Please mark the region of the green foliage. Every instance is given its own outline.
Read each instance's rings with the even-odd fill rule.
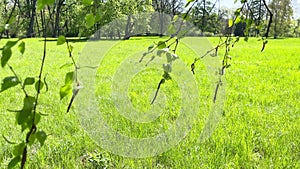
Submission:
[[[62,45],[66,42],[66,38],[65,37],[61,35],[61,36],[58,37],[57,41],[57,45]]]
[[[19,156],[14,157],[11,161],[10,161],[8,165],[8,169],[12,169],[13,168],[21,161],[21,157]]]
[[[23,85],[24,83],[24,87],[26,85],[33,85],[35,82],[35,78],[31,77],[27,77],[24,81]]]
[[[38,10],[42,10],[46,5],[50,5],[54,4],[55,0],[37,0],[37,8]]]
[[[255,38],[249,38],[248,44],[242,40],[231,50],[232,66],[226,75],[227,81],[226,91],[227,95],[224,117],[210,140],[201,144],[196,142],[199,136],[199,129],[203,128],[203,117],[209,106],[207,102],[211,89],[208,83],[210,79],[205,76],[207,69],[201,62],[198,63],[195,77],[201,85],[201,101],[203,105],[197,117],[197,122],[185,140],[169,151],[159,156],[142,159],[125,158],[106,152],[97,146],[89,137],[82,128],[77,115],[73,113],[65,114],[65,106],[57,106],[63,104],[67,104],[65,100],[60,101],[58,94],[58,89],[52,86],[64,85],[64,71],[57,68],[70,60],[65,54],[65,46],[56,46],[56,41],[50,41],[47,47],[56,49],[52,54],[57,57],[48,57],[48,74],[49,92],[41,97],[39,111],[49,113],[48,117],[42,119],[39,124],[45,131],[50,131],[51,134],[40,150],[36,151],[36,145],[29,149],[30,157],[26,167],[31,168],[83,168],[88,168],[93,165],[100,166],[107,160],[112,168],[146,168],[197,168],[201,167],[206,168],[239,168],[243,167],[252,168],[267,168],[271,165],[275,168],[299,168],[297,157],[300,141],[298,117],[299,103],[299,64],[299,60],[296,56],[299,52],[299,39],[270,40],[264,52],[260,53],[262,42]],[[104,106],[99,106],[109,124],[127,134],[144,137],[149,136],[149,131],[165,130],[172,121],[173,113],[177,103],[169,105],[171,109],[167,109],[161,119],[148,125],[144,124],[132,125],[112,108],[108,100],[102,98],[98,101]],[[97,74],[97,87],[96,92],[97,96],[109,95],[110,83],[108,76],[112,76],[119,65],[119,60],[123,60],[127,57],[126,53],[132,49],[133,44],[137,44],[145,49],[154,41],[161,41],[154,38],[143,38],[120,42],[121,48],[112,48],[103,61],[104,67],[100,67]],[[149,104],[149,98],[157,86],[157,83],[161,78],[163,72],[151,69],[142,75],[134,77],[128,92],[137,93],[135,97],[132,95],[128,96],[134,100],[133,105],[140,109]],[[13,126],[14,114],[5,110],[20,107],[20,96],[11,88],[12,92],[7,91],[0,94],[0,100],[1,120],[0,131],[11,140],[19,140],[18,128]],[[35,72],[39,70],[40,54],[43,50],[35,48],[42,45],[41,39],[26,39],[26,51],[21,62],[14,63],[20,75],[29,72]],[[3,139],[0,139],[0,166],[6,166],[11,161],[12,146]],[[178,54],[183,61],[188,65],[193,61],[195,53],[183,45],[179,45]],[[180,91],[176,93],[169,91],[178,91],[177,85],[169,82],[160,89],[165,93],[173,97],[180,96]],[[85,42],[74,43],[74,53],[79,52],[85,46]],[[1,80],[12,74],[5,67],[0,73]],[[208,38],[213,45],[217,45],[220,38]],[[31,63],[31,68],[25,67],[23,63]],[[194,43],[194,38],[188,38],[187,41]],[[101,45],[108,45],[109,41],[103,41]],[[205,44],[196,44],[200,46]]]
[[[93,14],[89,14],[85,17],[86,23],[86,27],[88,28],[92,28],[90,27],[94,26],[95,22],[95,18]]]
[[[20,82],[17,77],[13,76],[9,77],[7,77],[2,80],[1,88],[1,92],[2,92],[19,84]]]
[[[60,89],[60,98],[61,100],[65,97],[73,93],[72,92],[73,87],[72,87],[74,79],[74,72],[70,72],[66,74],[65,79],[65,83]]]
[[[165,41],[159,41],[157,45],[158,47],[158,49],[162,49],[166,48],[167,45]]]
[[[16,45],[18,41],[8,41],[4,46],[4,48],[2,50],[1,65],[3,67],[5,66],[11,57],[12,56],[12,52],[11,48],[15,46]]]
[[[41,146],[43,146],[45,141],[47,137],[46,133],[43,131],[41,130],[36,133],[36,138],[39,142]]]
[[[37,92],[39,92],[43,89],[44,85],[44,83],[40,80],[35,83],[35,88]]]
[[[21,42],[18,47],[19,52],[22,54],[24,54],[25,50],[25,42]]]

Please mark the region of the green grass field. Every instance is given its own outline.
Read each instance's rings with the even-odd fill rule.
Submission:
[[[260,52],[262,44],[254,38],[250,38],[249,42],[240,41],[231,51],[232,65],[226,72],[226,98],[222,117],[217,127],[210,138],[203,142],[199,142],[199,138],[209,112],[210,103],[212,95],[210,83],[210,77],[206,76],[206,66],[200,61],[197,65],[195,79],[199,89],[199,101],[201,105],[193,120],[195,124],[191,130],[181,142],[170,150],[158,156],[145,158],[132,158],[115,155],[102,149],[88,135],[80,124],[79,107],[73,108],[70,113],[65,113],[69,99],[59,100],[59,87],[64,84],[64,75],[73,68],[59,69],[63,65],[71,61],[68,57],[66,46],[56,46],[56,41],[49,41],[46,60],[45,73],[49,87],[49,91],[41,95],[38,110],[49,116],[43,116],[38,127],[46,131],[49,135],[43,147],[37,145],[30,147],[27,168],[150,168],[300,168],[300,55],[300,39],[290,39],[270,40],[264,52]],[[127,41],[122,41],[108,51],[102,61],[96,77],[96,94],[99,108],[108,124],[114,129],[128,136],[139,138],[150,137],[167,130],[176,120],[180,113],[180,90],[176,80],[168,81],[163,85],[161,91],[164,95],[158,95],[158,104],[163,103],[165,97],[171,101],[166,100],[160,117],[150,123],[142,123],[138,124],[130,121],[119,114],[114,105],[110,94],[111,90],[110,86],[114,83],[114,75],[125,59],[132,57],[137,59],[140,54],[137,49],[147,48],[153,41],[160,41],[155,38],[134,38]],[[143,112],[151,109],[149,103],[157,86],[162,74],[161,70],[156,69],[149,67],[133,77],[128,88],[128,97],[136,110]],[[15,115],[6,109],[15,110],[21,109],[23,94],[18,87],[0,93],[0,132],[13,142],[20,142],[25,138],[25,134],[20,135],[20,128],[15,126]],[[10,63],[20,77],[37,77],[43,51],[43,39],[26,39],[26,50],[23,56],[15,50]],[[199,49],[193,51],[183,44],[179,44],[178,54],[188,70],[195,56],[195,51],[207,48],[206,44],[199,44]],[[0,138],[0,167],[5,169],[12,157],[12,145]],[[74,54],[76,58],[83,52],[86,42],[74,42],[70,43],[74,46]],[[6,66],[0,73],[0,78],[13,75]],[[101,41],[102,48],[111,48],[112,41]],[[219,38],[209,38],[210,42],[215,46]],[[29,93],[34,95],[34,88],[28,87]],[[194,38],[184,39],[193,43]],[[0,45],[4,44],[6,40],[1,40]],[[77,100],[77,102],[84,102],[84,100]]]

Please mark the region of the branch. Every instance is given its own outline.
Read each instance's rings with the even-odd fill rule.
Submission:
[[[264,4],[264,5],[269,13],[270,17],[270,19],[268,25],[267,30],[265,34],[265,37],[268,38],[269,36],[270,29],[273,19],[273,14],[269,7],[268,6],[265,0],[262,0]]]

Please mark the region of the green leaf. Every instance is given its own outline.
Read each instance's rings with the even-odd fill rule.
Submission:
[[[148,47],[148,52],[154,48],[154,45],[153,44]]]
[[[165,52],[166,54],[166,51],[164,50],[158,50],[157,53],[157,55],[161,57]]]
[[[2,83],[1,86],[1,90],[0,92],[2,92],[19,84],[20,83],[17,77],[13,76],[14,77],[8,77],[4,78]]]
[[[166,73],[168,73],[172,72],[172,65],[170,64],[163,64],[163,68]]]
[[[21,161],[21,157],[19,156],[14,157],[11,161],[10,161],[8,165],[8,169],[12,169],[13,168]]]
[[[59,68],[61,69],[73,66],[73,63],[67,63],[63,65]]]
[[[5,46],[7,48],[11,48],[15,46],[18,42],[19,41],[8,41]]]
[[[34,124],[37,125],[40,121],[41,117],[40,113],[36,113],[35,115]]]
[[[41,146],[43,146],[45,141],[47,137],[46,133],[43,131],[41,130],[37,132],[36,135],[37,140],[39,141]]]
[[[176,54],[173,54],[169,52],[166,54],[167,60],[167,62],[170,63],[179,58]]]
[[[45,4],[44,0],[37,0],[37,10],[42,10],[46,4]]]
[[[67,84],[63,86],[60,88],[60,98],[61,100],[66,96],[70,94],[72,94],[72,85],[71,84]]]
[[[171,53],[167,53],[166,55],[167,59],[167,62],[170,63],[172,62],[172,57]]]
[[[228,27],[232,27],[233,25],[233,19],[229,19],[228,22]]]
[[[165,41],[159,41],[157,45],[158,45],[158,49],[162,49],[166,48],[167,45]]]
[[[15,146],[14,147],[13,152],[12,152],[14,156],[18,156],[22,155],[23,151],[25,147],[25,143],[23,142]]]
[[[35,97],[27,96],[29,97],[25,97],[24,99],[24,103],[23,108],[22,110],[26,110],[27,112],[27,110],[31,111],[33,109],[35,102]]]
[[[31,134],[28,140],[30,141],[28,143],[30,146],[33,145],[36,138],[36,135],[35,134]]]
[[[62,45],[66,42],[66,38],[65,37],[61,35],[61,36],[58,37],[57,41],[57,45]]]
[[[5,30],[5,26],[4,25],[0,25],[0,33],[4,32]]]
[[[11,48],[5,47],[4,48],[2,52],[1,62],[1,66],[4,67],[7,63],[11,57],[12,53]]]
[[[92,2],[94,1],[90,0],[82,0],[82,3],[85,5],[92,5]]]
[[[165,72],[164,73],[163,78],[166,80],[171,80],[172,79],[169,73]]]
[[[33,117],[33,112],[32,112],[35,102],[35,98],[30,96],[24,98],[24,102],[23,109],[20,111],[16,113],[16,119],[18,124],[21,125],[22,125],[22,131],[26,129],[26,128],[30,126],[26,123],[32,123]]]
[[[179,15],[175,15],[173,18],[173,23],[177,21],[179,19]]]
[[[39,82],[38,80],[35,84],[35,88],[37,92],[40,92],[42,89],[44,85],[44,83],[43,82],[39,80]]]
[[[186,2],[185,8],[186,8],[191,4],[189,3],[196,1],[194,0],[187,0],[187,4]]]
[[[25,42],[21,42],[18,47],[19,52],[22,54],[24,54],[25,50]]]
[[[240,16],[238,16],[235,21],[234,24],[237,24],[241,22],[242,20]]]
[[[93,14],[89,14],[85,17],[86,23],[86,27],[88,28],[92,28],[90,27],[94,26],[95,20],[95,18]]]
[[[69,45],[69,52],[71,52],[72,54],[74,47],[71,45]]]
[[[167,31],[169,35],[171,35],[175,34],[177,30],[176,29],[174,25],[175,24],[170,24],[168,28],[168,31]]]
[[[27,77],[24,81],[24,86],[27,85],[33,85],[35,82],[35,78],[31,77]]]
[[[72,84],[74,80],[74,71],[72,72],[70,72],[66,74],[65,79],[65,84]]]
[[[54,4],[55,0],[37,0],[37,5],[38,3],[37,7],[38,5],[37,9],[39,10],[41,10],[45,7],[43,6],[50,5]]]

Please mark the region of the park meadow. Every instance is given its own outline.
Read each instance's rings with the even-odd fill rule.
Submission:
[[[261,53],[262,43],[258,38],[249,38],[248,42],[242,40],[242,39],[230,50],[231,62],[231,67],[226,70],[226,97],[221,118],[211,136],[203,142],[199,142],[199,138],[209,111],[209,102],[212,95],[209,85],[209,78],[202,74],[206,69],[205,65],[200,61],[197,65],[195,77],[201,97],[201,101],[204,105],[194,119],[195,123],[184,139],[171,149],[157,156],[145,158],[132,158],[119,156],[102,149],[87,133],[80,124],[79,108],[76,103],[85,101],[77,99],[69,114],[66,110],[70,97],[60,100],[59,88],[64,82],[65,74],[73,68],[62,66],[70,62],[66,46],[57,46],[56,40],[49,39],[45,68],[48,91],[42,90],[38,107],[38,111],[42,113],[41,122],[37,125],[47,132],[47,139],[42,147],[37,144],[31,146],[28,155],[27,168],[142,168],[300,168],[300,57],[300,38],[269,39],[264,51]],[[105,97],[109,98],[110,86],[110,78],[123,59],[130,57],[125,54],[132,49],[133,44],[146,49],[152,42],[161,40],[157,37],[133,37],[128,40],[121,41],[106,54],[101,66],[97,67],[96,88],[95,94],[98,98],[100,108],[110,125],[126,134],[135,137],[141,137],[150,136],[165,130],[173,123],[179,115],[176,110],[180,108],[180,104],[176,100],[180,93],[175,81],[168,81],[161,89],[168,97],[172,97],[175,101],[166,103],[168,107],[160,119],[148,124],[131,124],[111,109],[112,105]],[[4,137],[14,142],[19,142],[22,138],[19,133],[20,127],[15,125],[15,113],[7,110],[21,109],[22,103],[20,88],[13,88],[0,93],[0,131]],[[156,88],[161,76],[161,72],[149,69],[143,72],[132,79],[128,96],[137,110],[143,111],[150,108],[149,98]],[[32,38],[23,40],[26,44],[26,50],[23,55],[17,52],[13,53],[12,57],[14,61],[11,64],[20,77],[30,76],[35,77],[38,73],[43,51],[43,38]],[[12,157],[13,147],[4,140],[0,138],[0,168],[6,168]],[[193,52],[183,44],[179,42],[178,56],[185,64],[188,71],[195,57]],[[72,53],[77,60],[88,41],[74,39],[69,42],[74,48]],[[6,67],[0,70],[0,79],[11,75],[10,68]],[[213,47],[218,44],[219,38],[209,36],[208,40]],[[0,46],[4,45],[8,40],[1,39]],[[198,37],[186,37],[190,42]],[[110,41],[103,40],[100,44],[104,45]],[[35,87],[28,85],[28,89]],[[220,53],[220,65],[222,58]]]

